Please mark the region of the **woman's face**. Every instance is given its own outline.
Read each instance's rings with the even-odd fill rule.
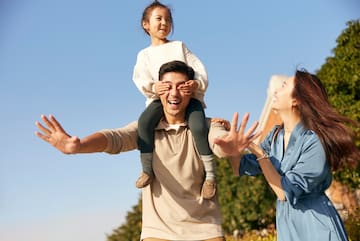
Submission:
[[[289,78],[285,80],[284,80],[281,87],[275,90],[273,98],[272,107],[274,110],[281,111],[292,110],[296,103],[296,99],[292,97],[294,86],[294,76],[293,76]]]

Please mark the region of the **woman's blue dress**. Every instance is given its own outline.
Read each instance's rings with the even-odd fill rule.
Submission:
[[[330,186],[332,178],[330,169],[324,149],[318,136],[312,131],[306,129],[299,123],[294,129],[289,140],[285,153],[283,144],[284,132],[281,128],[273,141],[273,137],[279,127],[275,127],[269,134],[261,144],[264,151],[271,156],[270,160],[281,176],[281,184],[286,196],[286,201],[277,200],[276,207],[276,218],[277,240],[282,241],[344,241],[348,240],[346,232],[342,221],[333,205],[329,199],[325,194],[325,190]],[[258,175],[262,172],[254,154],[248,154],[243,156],[240,162],[239,175]]]

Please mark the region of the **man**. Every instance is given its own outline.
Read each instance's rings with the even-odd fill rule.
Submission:
[[[141,240],[148,241],[184,240],[225,241],[221,225],[221,216],[217,197],[207,201],[201,197],[201,189],[204,177],[204,167],[195,146],[191,132],[186,124],[185,117],[186,108],[192,96],[182,90],[183,84],[193,78],[192,69],[182,62],[174,61],[165,64],[160,68],[159,75],[160,80],[169,84],[169,90],[164,94],[160,96],[164,112],[164,118],[159,124],[155,131],[155,146],[153,158],[153,168],[155,176],[153,182],[142,190],[142,202],[143,208]],[[121,129],[108,129],[97,132],[81,140],[77,137],[73,137],[67,134],[52,115],[48,118],[42,115],[42,119],[48,128],[36,122],[37,126],[43,133],[36,132],[36,135],[46,141],[65,154],[104,152],[114,154],[137,149],[137,126],[136,121]],[[223,157],[221,150],[213,144],[216,138],[228,134],[220,122],[212,122],[209,133],[209,141],[215,154]],[[255,123],[243,137],[239,143],[245,145],[257,137],[250,134],[257,128]],[[245,117],[241,125],[245,127],[247,121]],[[232,126],[237,125],[235,120]]]

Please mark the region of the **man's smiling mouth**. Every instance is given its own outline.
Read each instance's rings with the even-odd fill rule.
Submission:
[[[180,104],[180,101],[178,100],[171,100],[173,101],[169,100],[167,102],[169,103],[167,104],[176,105]]]

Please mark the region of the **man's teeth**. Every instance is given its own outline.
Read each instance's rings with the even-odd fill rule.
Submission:
[[[168,103],[171,104],[179,104],[179,101],[170,101],[169,99]]]

